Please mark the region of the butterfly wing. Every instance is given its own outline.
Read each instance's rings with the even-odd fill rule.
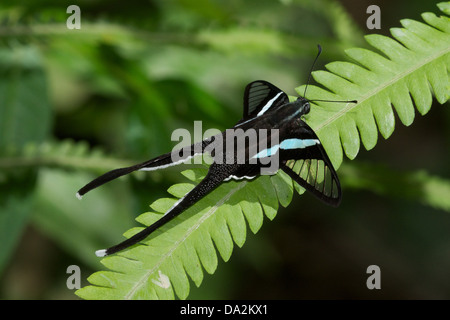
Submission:
[[[211,137],[195,144],[167,153],[153,159],[128,167],[116,169],[109,171],[93,180],[80,189],[76,195],[80,200],[86,193],[110,181],[138,170],[147,171],[153,171],[176,165],[193,157],[198,154],[204,153],[205,149],[214,139]]]
[[[244,97],[244,109],[243,120],[245,120],[259,116],[265,113],[270,109],[278,107],[285,104],[289,102],[289,98],[283,91],[272,84],[266,81],[262,80],[258,80],[248,84],[245,90]]]
[[[280,140],[280,160],[281,164],[280,168],[284,171],[296,182],[315,196],[326,203],[333,206],[337,206],[341,203],[342,193],[340,183],[336,172],[318,137],[310,127],[304,122],[300,120],[298,125]]]
[[[152,233],[192,206],[220,185],[230,175],[233,170],[233,166],[227,166],[212,164],[209,169],[208,173],[202,181],[184,196],[180,199],[158,220],[138,233],[116,245],[113,246],[107,249],[103,249],[96,251],[96,255],[100,257],[110,255],[127,248],[142,241]]]

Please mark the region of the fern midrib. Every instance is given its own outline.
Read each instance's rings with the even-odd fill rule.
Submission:
[[[176,241],[172,247],[168,250],[166,254],[162,255],[161,257],[155,265],[139,279],[124,298],[126,300],[132,299],[136,292],[145,284],[146,284],[150,276],[159,269],[159,268],[173,253],[179,246],[183,244],[186,239],[206,220],[216,212],[229,198],[239,190],[244,187],[248,183],[245,181],[243,181],[230,191],[215,204],[210,210],[197,220],[197,222],[190,228],[186,232],[183,237]]]
[[[435,54],[425,58],[422,63],[418,63],[409,68],[395,76],[387,82],[383,82],[381,85],[370,91],[365,95],[358,99],[358,104],[346,104],[345,107],[338,111],[315,128],[316,133],[322,129],[322,128],[326,127],[343,116],[348,112],[357,107],[376,94],[377,94],[384,90],[393,84],[399,81],[412,73],[417,71],[421,68],[450,52],[450,47],[449,47],[439,51]]]

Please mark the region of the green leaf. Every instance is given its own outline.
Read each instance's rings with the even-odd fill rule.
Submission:
[[[29,183],[21,181],[20,186],[17,179],[12,180],[14,181],[8,180],[8,187],[6,192],[5,188],[0,188],[1,192],[0,199],[0,243],[2,243],[2,249],[0,252],[0,274],[7,264],[16,245],[28,220],[29,215],[32,207],[33,195],[31,194],[26,195],[25,192],[31,192],[31,188],[27,185],[31,184]],[[12,186],[18,184],[19,186]],[[20,188],[22,190],[15,190]]]
[[[342,163],[344,154],[351,159],[356,157],[362,143],[367,150],[377,145],[378,132],[387,139],[395,129],[394,109],[403,124],[410,125],[414,120],[416,108],[420,114],[425,114],[430,110],[433,94],[439,103],[447,101],[449,93],[448,71],[450,67],[450,26],[448,17],[425,13],[423,17],[426,23],[402,19],[403,28],[392,29],[393,38],[377,35],[366,36],[366,40],[377,51],[355,48],[346,51],[355,62],[334,62],[327,65],[328,71],[316,71],[313,76],[322,87],[308,86],[307,99],[358,99],[358,104],[319,103],[305,119],[317,132],[333,163],[337,168]],[[198,287],[203,279],[203,271],[214,273],[218,264],[217,251],[226,262],[230,257],[234,243],[242,247],[246,238],[246,220],[251,232],[258,232],[263,222],[263,211],[271,220],[275,216],[279,202],[283,207],[290,204],[294,188],[301,193],[302,189],[291,181],[285,173],[281,172],[273,177],[264,176],[252,181],[225,183],[178,217],[149,236],[143,243],[110,257],[103,258],[102,263],[111,271],[101,271],[93,274],[88,280],[92,284],[77,291],[77,295],[86,299],[171,299],[176,296],[184,300],[189,294],[190,278]],[[147,226],[160,217],[177,199],[161,199],[151,206],[159,212],[146,213],[137,219]],[[205,170],[190,170],[185,175],[196,184],[205,175]],[[170,190],[178,198],[189,188],[184,184],[173,186]],[[129,237],[143,228],[133,228],[124,234]],[[302,95],[305,86],[296,89]]]
[[[43,71],[41,58],[37,49],[31,46],[20,46],[16,45],[9,49],[0,49],[0,163],[3,155],[20,150],[27,144],[34,143],[40,143],[46,139],[50,131],[51,123],[51,109],[47,93],[47,82]],[[6,264],[28,220],[29,213],[31,210],[33,197],[32,193],[36,175],[35,170],[20,170],[13,172],[0,169],[0,240],[2,244],[2,252],[0,256],[0,272]]]
[[[89,149],[89,145],[85,142],[75,142],[71,140],[62,140],[56,142],[46,141],[42,143],[29,143],[22,148],[8,153],[0,157],[0,169],[5,170],[45,167],[53,167],[73,169],[83,169],[99,173],[119,167],[131,165],[129,161],[112,158],[107,156],[99,149]]]
[[[42,67],[42,63],[37,50],[33,47],[13,47],[12,50],[8,49],[4,49],[0,50],[0,154],[11,148],[19,148],[30,142],[42,142],[48,135],[50,131],[51,121],[51,109],[47,93],[47,82]]]
[[[383,165],[357,162],[356,161],[350,164],[344,164],[340,170],[342,183],[348,188],[354,188],[360,190],[367,190],[378,194],[395,198],[401,198],[419,202],[437,209],[450,212],[450,180],[432,175],[422,170],[412,172],[396,170]]]

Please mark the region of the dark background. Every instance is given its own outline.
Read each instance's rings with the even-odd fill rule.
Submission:
[[[389,34],[389,27],[400,27],[399,20],[405,18],[421,20],[420,13],[427,11],[439,13],[434,1],[415,0],[389,1],[136,1],[78,1],[81,11],[82,30],[67,30],[66,25],[68,1],[3,1],[0,5],[0,92],[17,93],[5,101],[0,98],[0,117],[10,116],[16,123],[1,123],[0,200],[0,237],[4,245],[0,257],[0,297],[4,299],[77,299],[66,286],[66,268],[72,264],[80,266],[84,285],[92,272],[103,268],[92,252],[116,242],[118,236],[135,224],[134,217],[146,211],[149,203],[165,195],[168,186],[183,180],[177,168],[160,173],[138,174],[106,186],[90,199],[79,202],[74,197],[76,190],[98,174],[117,167],[154,157],[172,149],[171,132],[177,128],[192,128],[194,120],[203,120],[203,128],[228,128],[240,119],[243,89],[247,83],[257,79],[267,79],[293,96],[295,87],[305,83],[319,42],[325,49],[315,69],[322,69],[327,62],[346,59],[344,49],[357,46],[368,47],[362,36],[369,33]],[[362,148],[355,161],[345,160],[340,171],[344,194],[342,205],[337,209],[327,207],[309,195],[295,196],[290,206],[279,210],[276,220],[266,223],[256,235],[249,233],[244,248],[236,248],[229,262],[221,261],[214,275],[206,275],[200,289],[191,284],[191,299],[448,299],[450,295],[450,207],[444,198],[450,199],[450,183],[448,179],[450,112],[436,102],[424,118],[418,114],[411,127],[404,127],[397,118],[395,133],[386,141],[380,136],[376,147],[368,152]],[[443,195],[434,201],[416,196],[415,190],[423,175],[439,177],[433,186]],[[366,7],[375,3],[381,7],[381,30],[366,30]],[[368,290],[366,268],[373,264],[381,267],[381,290]],[[5,103],[16,103],[15,115],[8,114]],[[5,139],[11,131],[18,132],[12,143]],[[361,174],[355,176],[348,174],[352,169]]]

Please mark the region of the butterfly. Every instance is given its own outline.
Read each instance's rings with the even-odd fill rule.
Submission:
[[[309,100],[304,97],[299,97],[291,103],[287,94],[276,86],[264,80],[258,80],[247,85],[244,93],[243,118],[230,129],[189,146],[167,153],[155,158],[129,167],[112,170],[93,180],[78,191],[76,195],[79,199],[88,192],[111,180],[138,170],[149,171],[158,170],[184,162],[199,154],[210,153],[213,160],[204,179],[189,192],[175,203],[160,219],[140,232],[120,243],[109,248],[96,251],[96,255],[100,257],[110,255],[127,248],[143,240],[153,232],[183,212],[222,184],[230,180],[254,179],[263,174],[276,174],[280,169],[302,187],[327,204],[338,207],[342,198],[341,186],[336,172],[316,133],[302,118],[310,111],[310,101],[324,101],[322,100]],[[269,160],[277,160],[275,169],[268,169]],[[249,139],[249,132],[255,133],[258,139]],[[320,54],[322,48],[318,45],[319,49],[315,62]],[[353,101],[330,101],[339,102],[357,103]],[[229,131],[241,134],[229,135]],[[229,148],[224,148],[224,145],[233,145]],[[276,143],[268,144],[269,140]]]

